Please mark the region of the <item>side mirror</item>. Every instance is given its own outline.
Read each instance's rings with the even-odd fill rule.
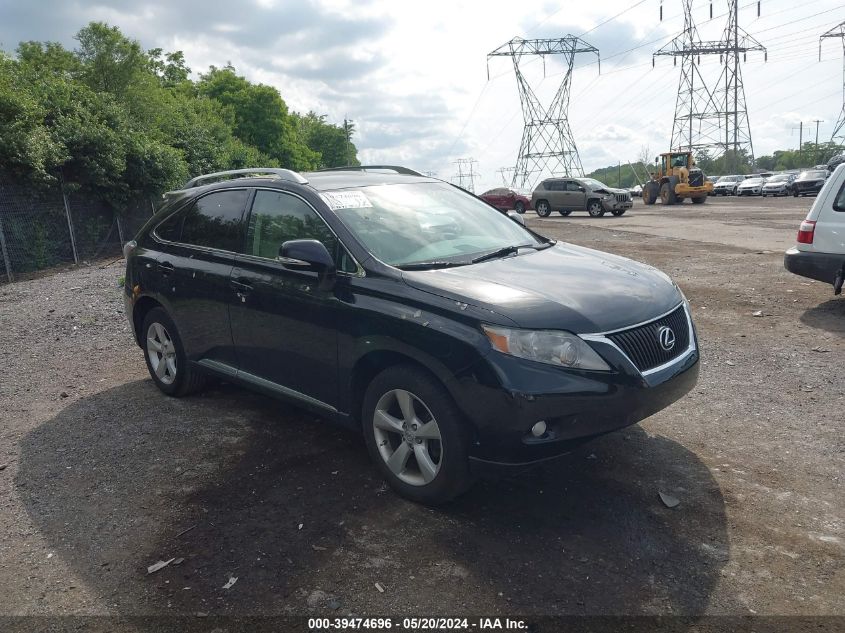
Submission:
[[[323,243],[317,240],[309,239],[285,241],[279,249],[279,255],[277,259],[285,268],[296,271],[309,272],[314,272],[318,273],[319,286],[321,290],[329,290],[333,287],[336,275],[336,267],[333,259]]]
[[[515,211],[508,211],[507,214],[510,219],[523,226],[525,226],[525,222],[524,218],[520,214]]]

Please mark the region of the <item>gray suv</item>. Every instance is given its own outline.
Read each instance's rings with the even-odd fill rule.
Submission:
[[[634,204],[629,190],[611,188],[593,178],[550,178],[539,183],[532,194],[532,206],[540,217],[548,217],[554,209],[562,215],[567,216],[576,210],[585,210],[593,217],[600,217],[609,211],[615,216],[621,216]]]

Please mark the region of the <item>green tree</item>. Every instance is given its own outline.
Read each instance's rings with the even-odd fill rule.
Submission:
[[[118,28],[110,26],[102,22],[92,22],[78,32],[75,38],[79,43],[77,56],[82,65],[81,79],[93,90],[108,92],[122,96],[135,79],[149,68],[150,62],[138,42],[124,36]]]
[[[286,104],[275,88],[261,84],[253,84],[241,76],[237,75],[233,67],[227,66],[221,69],[212,66],[206,74],[202,75],[198,87],[199,94],[215,100],[223,106],[232,123],[235,136],[245,143],[255,146],[258,150],[279,162],[283,166],[299,170],[315,169],[319,164],[320,157],[298,138]]]
[[[354,126],[353,122],[345,121],[344,127],[327,123],[325,115],[318,115],[311,110],[303,116],[293,112],[292,117],[299,136],[311,150],[320,154],[320,167],[336,167],[361,164],[357,158],[357,149],[350,139],[354,133]]]

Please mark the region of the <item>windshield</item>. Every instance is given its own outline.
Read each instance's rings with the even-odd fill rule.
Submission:
[[[600,188],[608,189],[608,187],[603,183],[597,180],[590,178],[582,178],[580,181],[587,185],[592,189],[602,189]]]
[[[464,264],[481,255],[510,246],[528,246],[535,247],[546,244],[507,216],[454,186],[444,183],[420,183],[370,186],[354,190],[344,190],[324,193],[323,197],[341,221],[370,252],[381,261],[397,267],[423,262]]]
[[[767,181],[767,183],[769,183],[785,181],[789,180],[790,176],[786,174],[782,174],[784,175],[777,175],[770,177]]]
[[[755,185],[759,184],[763,182],[762,178],[756,177],[758,178],[752,178],[746,179],[743,183],[743,185]]]
[[[799,178],[803,180],[806,179],[815,179],[826,178],[826,172],[822,171],[805,171],[800,174]]]

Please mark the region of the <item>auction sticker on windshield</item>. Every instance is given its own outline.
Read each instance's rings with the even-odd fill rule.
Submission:
[[[326,192],[319,194],[331,210],[358,208],[371,208],[373,205],[362,191],[337,191],[335,192]]]

